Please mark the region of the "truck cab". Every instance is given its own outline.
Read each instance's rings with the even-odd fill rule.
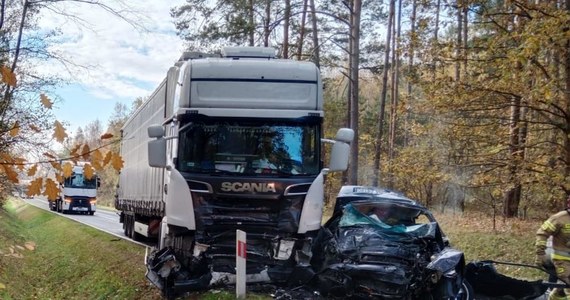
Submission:
[[[134,238],[158,236],[158,245],[147,258],[147,278],[167,294],[204,289],[217,285],[236,283],[236,230],[247,232],[247,283],[302,281],[311,276],[310,265],[312,242],[320,228],[324,201],[324,181],[327,173],[347,169],[349,146],[354,134],[351,129],[341,128],[332,140],[323,137],[323,88],[319,70],[313,63],[275,58],[275,49],[250,47],[229,47],[218,57],[190,53],[184,55],[169,71],[165,80],[122,128],[121,154],[126,164],[120,174],[115,207],[120,211],[126,235]],[[329,160],[325,165],[323,157],[325,144],[332,144]]]
[[[70,213],[76,213],[93,215],[95,213],[97,205],[97,189],[100,185],[99,178],[95,175],[89,179],[85,177],[82,166],[74,166],[72,175],[66,178],[60,186],[60,196],[54,201],[49,201],[50,210],[61,212],[65,214]]]

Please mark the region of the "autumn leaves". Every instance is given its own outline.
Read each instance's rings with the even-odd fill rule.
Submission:
[[[117,141],[112,134],[106,133],[100,137],[101,145],[93,149],[87,144],[74,144],[71,149],[65,149],[58,154],[47,152],[43,153],[44,159],[40,161],[32,162],[25,158],[14,155],[8,151],[0,151],[0,175],[15,184],[19,183],[20,177],[25,176],[32,179],[27,190],[27,196],[45,195],[51,200],[56,199],[59,193],[59,184],[72,175],[73,166],[82,161],[84,175],[88,179],[94,178],[96,171],[101,171],[105,168],[112,168],[118,171],[123,167],[123,161],[120,154],[111,150],[107,151],[103,150]],[[53,131],[51,135],[57,142],[64,144],[68,136],[65,127],[56,119],[53,124]],[[0,66],[0,72],[3,83],[14,88],[17,82],[15,74],[7,66]],[[21,125],[17,120],[0,132],[0,138],[17,137],[20,133]],[[46,94],[41,94],[39,99],[42,106],[46,109],[52,109],[53,103]],[[30,132],[43,133],[40,128],[32,124],[28,124]]]

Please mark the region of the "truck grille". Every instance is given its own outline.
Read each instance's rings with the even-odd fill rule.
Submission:
[[[286,197],[282,196],[276,199],[258,198],[233,198],[216,196],[215,194],[193,192],[192,196],[197,229],[212,234],[221,233],[231,229],[235,232],[236,229],[240,229],[250,233],[267,233],[271,232],[290,233],[297,233],[299,220],[304,201],[304,195]]]

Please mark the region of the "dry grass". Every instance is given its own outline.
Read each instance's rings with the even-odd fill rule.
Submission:
[[[467,261],[490,260],[534,265],[535,251],[535,233],[542,221],[536,220],[506,219],[495,219],[495,229],[493,229],[493,217],[480,213],[466,213],[462,214],[435,214],[445,233],[449,238],[453,247],[464,251]],[[545,274],[533,268],[513,266],[497,265],[500,272],[513,277],[524,279],[542,279],[547,278]]]

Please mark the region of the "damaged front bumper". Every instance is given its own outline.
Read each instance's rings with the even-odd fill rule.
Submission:
[[[146,276],[148,280],[156,286],[166,295],[177,295],[193,291],[204,290],[215,287],[232,285],[236,284],[235,259],[235,247],[233,248],[234,254],[227,253],[227,247],[215,244],[207,245],[196,243],[193,248],[192,257],[181,257],[173,248],[169,247],[154,250],[145,257],[147,269]],[[272,245],[267,249],[261,247],[256,239],[248,240],[247,247],[247,254],[246,283],[282,283],[288,285],[298,285],[307,282],[315,275],[310,265],[311,256],[312,238],[296,239],[274,239],[264,245]]]

